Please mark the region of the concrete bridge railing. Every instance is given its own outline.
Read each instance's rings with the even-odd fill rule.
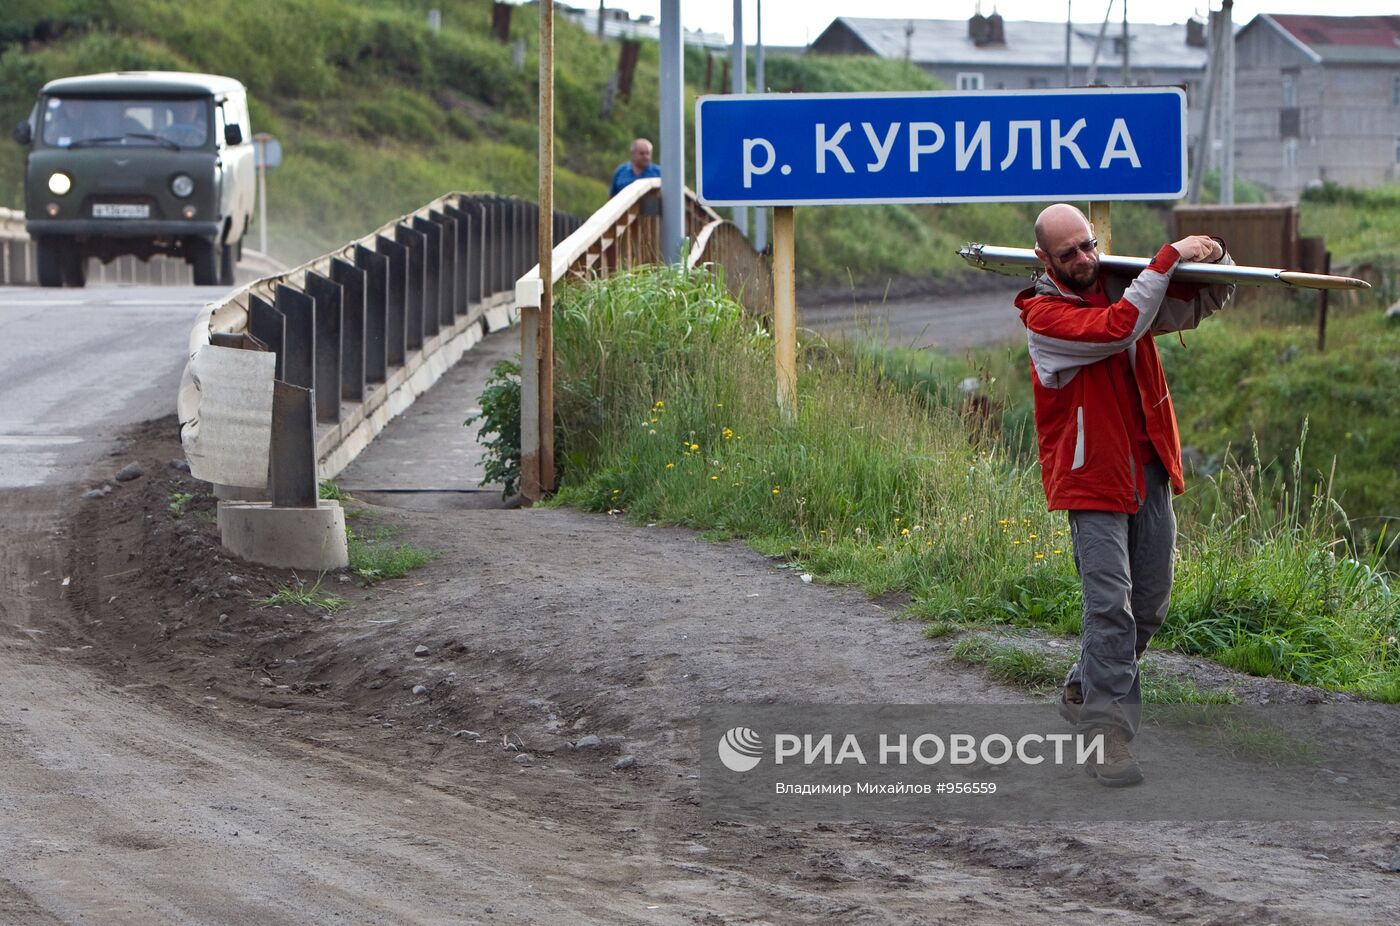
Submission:
[[[395,416],[406,409],[486,334],[522,320],[522,406],[538,403],[540,366],[536,334],[540,299],[538,207],[528,201],[491,195],[452,193],[304,265],[256,281],[206,308],[191,332],[188,362],[178,398],[182,440],[194,477],[213,483],[220,499],[219,522],[224,545],[246,559],[292,568],[327,569],[346,565],[344,522],[337,503],[318,499],[318,482],[338,475]],[[585,222],[556,212],[553,221],[555,279],[601,276],[659,259],[659,180],[633,182]],[[725,262],[727,283],[751,307],[762,312],[771,284],[766,263],[733,227],[688,194],[686,224],[692,266]],[[538,429],[522,428],[522,452],[538,454]]]
[[[179,395],[182,441],[194,476],[214,484],[221,501],[219,519],[224,545],[245,558],[299,568],[332,568],[346,564],[343,515],[334,503],[318,500],[318,481],[335,477],[380,432],[488,332],[509,326],[514,321],[513,283],[537,257],[538,209],[517,198],[454,193],[440,198],[327,255],[244,287],[206,309],[191,332],[189,358]],[[565,236],[579,224],[573,217],[556,213],[554,233]]]

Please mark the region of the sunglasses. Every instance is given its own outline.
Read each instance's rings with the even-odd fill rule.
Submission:
[[[1093,254],[1097,251],[1098,243],[1097,238],[1092,238],[1056,255],[1057,260],[1063,263],[1068,263],[1079,252],[1089,255]]]

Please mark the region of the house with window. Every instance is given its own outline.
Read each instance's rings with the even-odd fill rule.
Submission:
[[[1267,187],[1279,198],[1294,198],[1309,185],[1327,180],[1352,187],[1400,182],[1400,15],[1343,17],[1260,14],[1236,34],[1235,174]]]
[[[952,89],[964,91],[1065,88],[1066,84],[1066,23],[1006,21],[995,12],[987,17],[979,13],[966,20],[836,18],[808,48],[808,54],[876,55],[883,58],[908,60]],[[1201,123],[1200,113],[1208,55],[1205,23],[1193,19],[1182,25],[1130,24],[1125,44],[1120,23],[1111,23],[1102,33],[1099,24],[1074,24],[1069,35],[1069,86],[1123,86],[1125,56],[1128,71],[1127,86],[1181,86],[1188,97],[1188,129],[1192,143]]]

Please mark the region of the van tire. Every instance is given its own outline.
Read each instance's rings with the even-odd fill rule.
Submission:
[[[63,287],[63,269],[65,249],[59,241],[47,238],[36,238],[35,242],[37,274],[40,287]]]
[[[86,272],[87,258],[74,243],[63,247],[60,260],[64,285],[73,288],[83,288],[86,284]]]
[[[220,284],[226,286],[233,286],[235,282],[235,260],[234,245],[225,244],[220,247]]]
[[[219,254],[214,243],[204,239],[191,239],[188,244],[188,260],[191,265],[194,286],[219,286]]]

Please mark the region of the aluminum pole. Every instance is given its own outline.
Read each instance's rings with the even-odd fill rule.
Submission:
[[[660,93],[660,134],[662,159],[662,203],[661,240],[663,259],[670,265],[679,260],[685,237],[684,213],[685,149],[683,112],[684,99],[682,31],[679,0],[663,0],[661,8]]]
[[[1065,40],[1065,88],[1072,87],[1072,70],[1071,51],[1072,29],[1072,0],[1067,0]]]
[[[762,38],[762,0],[756,0],[756,34],[755,93],[766,93],[766,86],[764,68],[764,48]],[[755,208],[752,243],[755,249],[761,252],[766,249],[768,238],[768,212],[766,207]]]
[[[1235,90],[1235,46],[1232,19],[1233,0],[1223,0],[1221,13],[1223,22],[1222,37],[1226,44],[1224,48],[1224,64],[1220,89],[1220,107],[1222,119],[1222,140],[1223,146],[1220,179],[1220,204],[1234,204]]]
[[[743,33],[743,0],[733,0],[733,36],[731,52],[731,93],[742,94],[746,92],[746,60]],[[733,207],[733,221],[743,235],[748,236],[748,207]]]

